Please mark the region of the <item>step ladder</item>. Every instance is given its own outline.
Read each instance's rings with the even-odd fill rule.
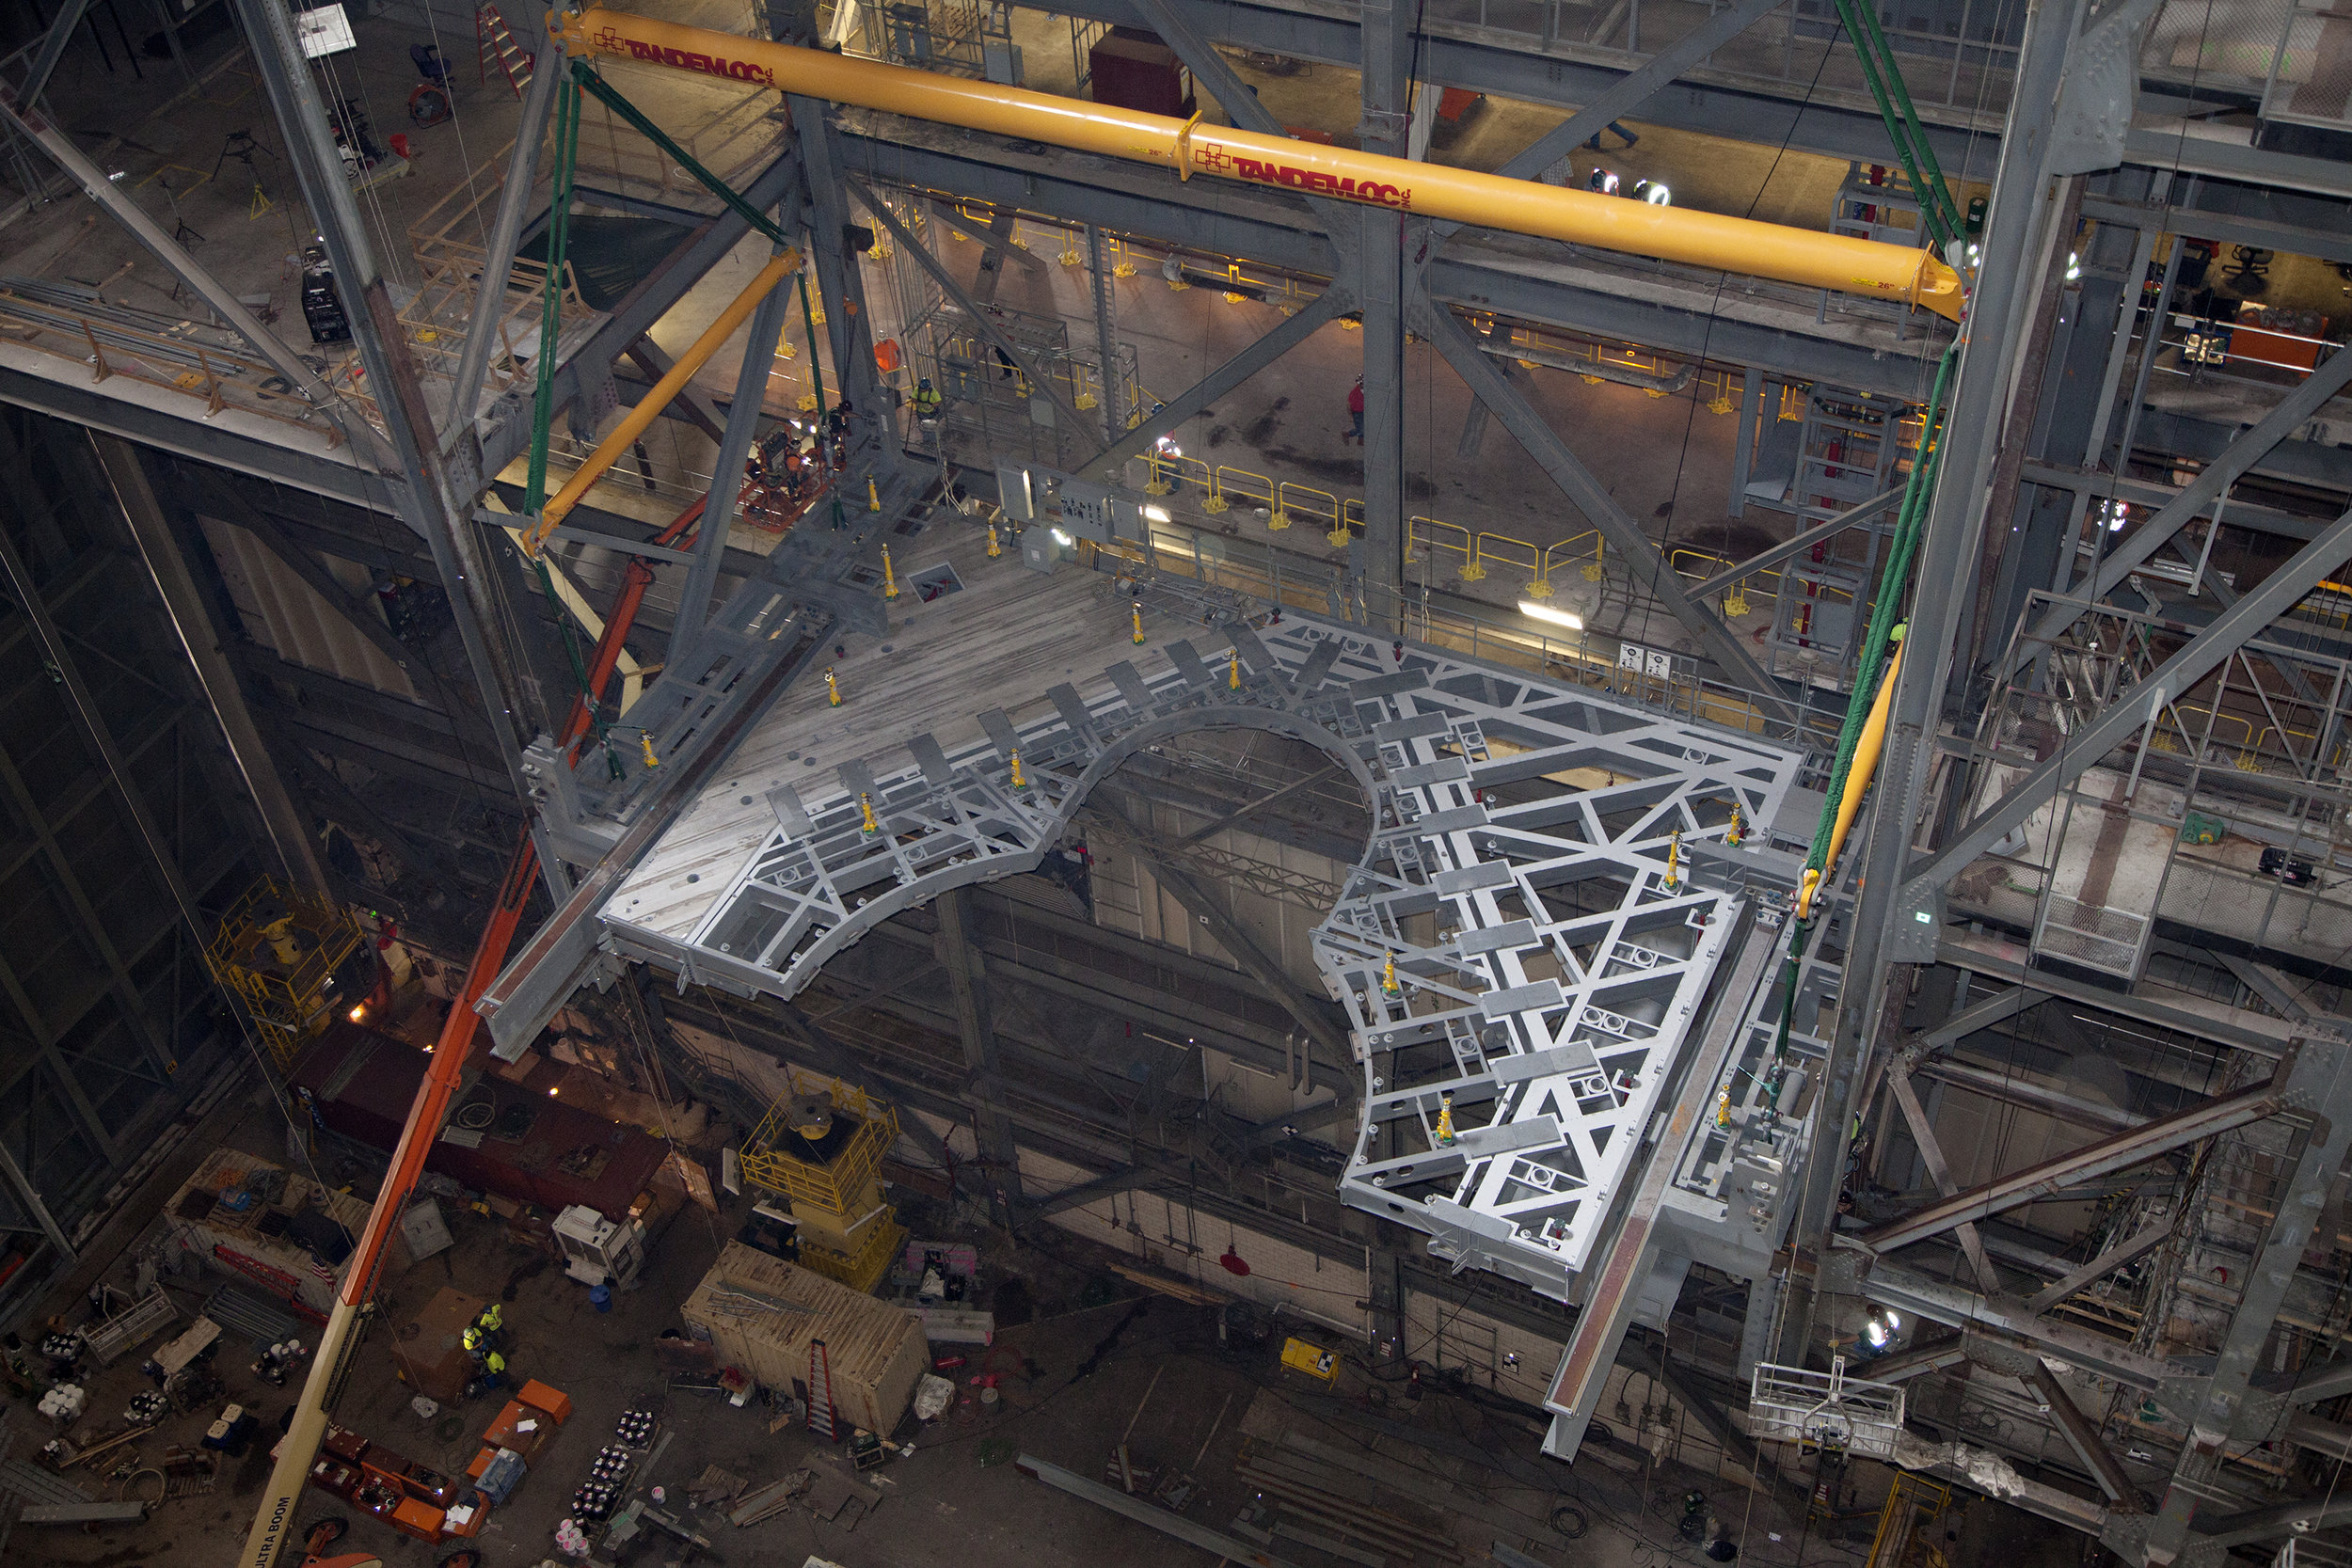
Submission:
[[[812,1339],[808,1380],[808,1430],[829,1442],[838,1441],[837,1420],[831,1395],[829,1361],[825,1343],[820,1339]]]
[[[476,12],[480,79],[485,86],[494,64],[519,100],[532,78],[532,58],[518,48],[497,5],[480,5]]]

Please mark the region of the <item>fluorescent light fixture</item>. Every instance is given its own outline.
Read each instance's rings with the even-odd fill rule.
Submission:
[[[1581,617],[1573,613],[1557,610],[1533,600],[1520,600],[1518,606],[1519,611],[1532,619],[1564,627],[1570,630],[1582,631],[1585,626]]]
[[[1146,519],[1157,523],[1166,523],[1170,521],[1170,514],[1166,508],[1158,506],[1146,506],[1141,509],[1141,514]]]
[[[299,44],[306,58],[314,59],[356,48],[356,38],[343,5],[337,3],[295,12],[294,18]]]

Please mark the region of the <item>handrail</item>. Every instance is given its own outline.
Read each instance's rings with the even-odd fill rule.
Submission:
[[[792,93],[1175,169],[1181,180],[1199,173],[1520,233],[1915,306],[1957,321],[1963,303],[1959,275],[1920,249],[1623,198],[1173,119],[659,21],[599,7],[550,21],[550,36],[578,59],[610,55]]]

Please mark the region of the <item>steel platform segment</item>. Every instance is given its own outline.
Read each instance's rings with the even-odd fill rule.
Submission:
[[[772,823],[684,936],[631,921],[626,886],[604,916],[614,951],[675,966],[682,981],[790,998],[866,929],[948,889],[1033,870],[1095,784],[1138,752],[1189,731],[1247,726],[1319,746],[1349,770],[1374,806],[1374,830],[1312,944],[1327,987],[1350,1011],[1353,1048],[1366,1079],[1362,1122],[1341,1188],[1345,1201],[1428,1233],[1438,1255],[1503,1273],[1559,1299],[1590,1255],[1644,1143],[1642,1130],[1680,1067],[1686,1035],[1745,894],[1721,878],[1695,880],[1690,845],[1725,839],[1735,800],[1744,824],[1772,823],[1801,763],[1793,750],[1421,644],[1397,645],[1346,624],[1287,610],[1277,624],[1208,627],[1084,683],[1060,683],[980,717],[984,738],[948,753],[929,734],[766,795]],[[1437,1122],[1450,1096],[1453,1141],[1440,1142]]]

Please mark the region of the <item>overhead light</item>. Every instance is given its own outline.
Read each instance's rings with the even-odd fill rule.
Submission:
[[[1154,505],[1141,508],[1141,514],[1146,519],[1157,523],[1167,523],[1170,521],[1170,514],[1166,508]]]
[[[1055,543],[1064,547],[1069,547],[1073,545],[1073,536],[1060,528],[1055,528],[1050,531]]]
[[[1532,600],[1520,600],[1518,606],[1519,611],[1532,619],[1562,626],[1570,630],[1582,631],[1585,626],[1581,617],[1573,613],[1557,610]]]
[[[347,1016],[350,1021],[356,1023],[363,1022],[365,1014],[365,1008],[364,1005],[356,1006],[349,1010]]]
[[[1894,1337],[1901,1329],[1901,1321],[1898,1313],[1883,1307],[1873,1305],[1869,1309],[1862,1324],[1862,1336],[1867,1346],[1874,1351],[1882,1351],[1888,1347]]]
[[[305,58],[315,59],[356,48],[357,40],[342,4],[330,4],[294,13],[294,18],[298,41]]]

